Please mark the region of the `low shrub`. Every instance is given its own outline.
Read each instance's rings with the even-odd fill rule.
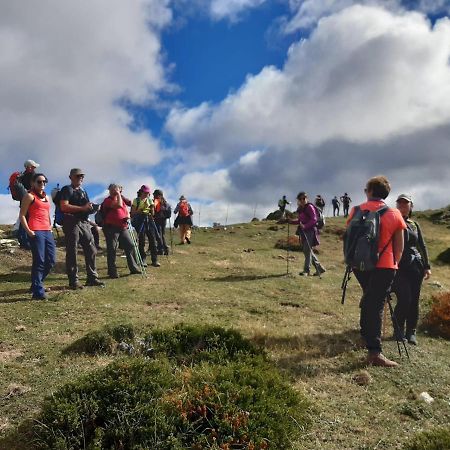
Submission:
[[[46,400],[34,427],[35,443],[38,449],[136,449],[147,448],[163,450],[199,449],[275,449],[290,448],[292,443],[308,425],[309,403],[286,382],[276,369],[260,356],[248,356],[225,364],[213,364],[206,362],[190,367],[172,365],[168,359],[148,360],[141,358],[122,360],[67,385]]]
[[[289,239],[285,238],[282,238],[278,240],[275,244],[275,248],[284,250],[295,251],[302,251],[302,246],[298,236],[294,235],[290,235]],[[295,229],[292,231],[295,232]]]
[[[444,292],[444,293],[433,296],[433,301],[431,309],[424,319],[422,325],[424,329],[428,330],[431,335],[439,336],[450,340],[450,292]]]
[[[437,255],[437,260],[442,263],[445,264],[450,264],[450,248],[449,248]]]
[[[237,359],[243,355],[254,355],[263,354],[262,350],[258,348],[248,340],[243,338],[241,334],[234,330],[227,330],[223,328],[211,326],[194,326],[181,324],[171,329],[156,329],[147,334],[144,340],[148,347],[152,347],[156,353],[163,353],[169,357],[174,357],[185,364],[207,360],[210,361],[220,362]]]
[[[417,434],[411,441],[405,445],[404,450],[446,450],[450,449],[450,428],[441,428]]]
[[[132,325],[124,324],[119,325],[105,327],[100,330],[90,332],[86,335],[71,344],[62,351],[66,354],[75,353],[82,353],[90,355],[107,354],[113,353],[120,342],[133,340],[135,336]]]

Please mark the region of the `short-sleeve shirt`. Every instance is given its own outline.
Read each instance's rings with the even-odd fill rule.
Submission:
[[[129,216],[128,208],[124,200],[121,208],[112,208],[113,199],[111,197],[107,197],[103,202],[102,206],[104,214],[104,221],[105,225],[110,225],[121,228],[125,229],[127,226],[127,220]]]
[[[132,205],[137,211],[138,212],[142,214],[149,215],[154,205],[154,204],[153,200],[149,197],[148,197],[144,199],[135,198],[133,201]]]
[[[399,210],[395,208],[390,208],[381,216],[380,223],[380,233],[378,250],[380,254],[383,250],[383,252],[375,268],[398,269],[398,261],[395,261],[394,255],[392,238],[396,231],[406,229],[406,224]],[[359,204],[361,210],[375,211],[386,205],[385,202],[381,200],[370,200],[360,205]],[[354,209],[353,207],[347,220],[347,226],[354,214]]]
[[[75,188],[70,185],[65,185],[61,190],[60,196],[60,200],[68,201],[69,204],[75,206],[84,206],[89,202],[89,198],[87,193],[84,189],[80,188]],[[87,220],[89,216],[89,212],[82,212],[78,213],[69,213],[80,220]]]

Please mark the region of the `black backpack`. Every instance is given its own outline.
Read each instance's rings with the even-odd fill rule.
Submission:
[[[381,252],[378,251],[379,246],[380,228],[381,218],[389,208],[384,206],[375,211],[362,210],[358,205],[354,209],[354,213],[349,223],[344,235],[344,255],[347,266],[364,272],[374,270],[381,256],[388,246],[391,241],[390,239]]]
[[[316,226],[318,230],[320,230],[324,228],[326,221],[325,223],[325,218],[322,210],[315,205],[316,204],[311,203],[315,209],[317,218]]]

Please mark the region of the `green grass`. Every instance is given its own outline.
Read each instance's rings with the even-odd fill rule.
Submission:
[[[128,276],[115,280],[106,280],[106,289],[88,288],[80,292],[65,291],[67,281],[64,272],[64,252],[59,249],[57,270],[49,278],[47,285],[53,288],[49,301],[32,302],[28,293],[30,255],[19,251],[12,255],[0,253],[1,306],[0,325],[0,428],[5,436],[38,412],[44,398],[66,383],[109,363],[116,357],[109,355],[65,354],[63,350],[79,339],[106,326],[131,323],[138,339],[150,328],[168,328],[182,322],[188,325],[206,324],[237,329],[246,337],[265,348],[268,355],[290,378],[293,386],[311,400],[317,413],[309,430],[296,444],[297,449],[401,449],[414,433],[450,423],[450,347],[449,342],[419,334],[419,348],[410,348],[411,362],[399,358],[395,342],[387,340],[384,345],[385,354],[401,363],[400,368],[391,370],[368,368],[372,383],[360,387],[352,378],[363,369],[364,350],[358,349],[358,305],[360,289],[352,277],[344,307],[340,303],[340,283],[343,275],[342,246],[338,234],[344,219],[329,219],[322,237],[319,258],[328,270],[322,279],[298,277],[304,257],[299,252],[290,253],[296,258],[290,262],[290,276],[286,276],[286,251],[274,249],[275,242],[286,235],[287,229],[281,225],[278,231],[267,230],[274,222],[259,222],[230,227],[225,230],[196,230],[192,246],[175,246],[173,257],[161,259],[162,268],[149,268],[149,278],[144,280],[138,276]],[[450,233],[445,225],[436,225],[422,216],[420,221],[428,244],[432,261],[444,250],[450,247]],[[450,266],[434,265],[432,281],[439,281],[445,289],[450,289]],[[429,283],[424,284],[421,315],[428,311],[432,294],[444,290]],[[27,443],[7,436],[0,443],[0,449],[27,449]],[[436,400],[430,405],[421,404],[416,398],[425,390]],[[98,259],[100,275],[106,274],[106,258],[101,254]],[[25,387],[22,394],[8,395],[13,384]],[[118,257],[119,273],[126,275],[125,259]],[[392,330],[388,323],[386,335],[390,336]]]

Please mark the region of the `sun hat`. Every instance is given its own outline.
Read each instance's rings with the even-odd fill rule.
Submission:
[[[397,198],[397,202],[402,199],[408,201],[410,203],[412,203],[412,197],[410,195],[406,194],[400,194]]]
[[[151,191],[150,187],[147,185],[142,185],[140,189],[141,192],[146,193],[150,193]]]

